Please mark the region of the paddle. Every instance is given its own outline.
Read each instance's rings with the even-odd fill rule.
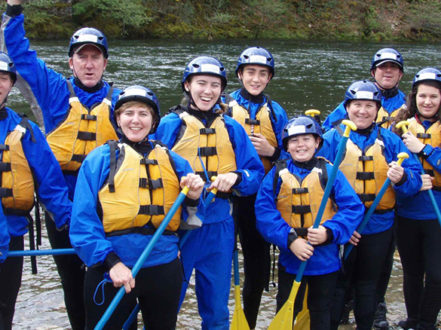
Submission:
[[[57,249],[37,250],[23,250],[17,251],[19,250],[8,252],[8,257],[13,257],[32,256],[53,255],[62,255],[75,254],[75,252],[73,248],[66,248],[64,249]]]
[[[135,264],[132,269],[132,276],[135,277],[138,273],[147,258],[153,249],[154,246],[164,231],[174,215],[184,200],[189,190],[189,187],[184,187],[178,196],[176,200],[163,220],[160,225],[156,230],[150,241],[140,256]],[[106,323],[109,319],[119,303],[125,294],[125,289],[123,285],[114,297],[112,301],[98,323],[97,324],[94,329],[96,330],[103,329]]]
[[[387,178],[384,183],[373,202],[366,213],[362,221],[357,229],[357,232],[361,234],[364,230],[371,216],[375,210],[377,206],[381,200],[384,194],[392,181],[388,178]],[[397,155],[398,159],[397,164],[401,165],[404,160],[405,159],[409,157],[409,156],[406,152],[402,152]],[[344,259],[348,259],[347,258],[355,245],[349,244],[345,251],[344,255]]]
[[[304,271],[308,261],[303,261],[299,268],[288,299],[276,315],[268,328],[270,330],[293,329],[293,312],[295,299],[300,286]],[[356,125],[349,120],[343,120],[343,123],[346,127],[343,136],[338,145],[336,158],[327,182],[322,200],[313,225],[313,229],[319,226],[327,201],[332,189],[333,184],[335,180],[339,165],[342,159],[343,153],[346,148],[346,144],[351,130],[356,130]]]
[[[441,213],[438,205],[433,194],[433,191],[430,189],[426,191],[428,192],[428,193],[433,207],[437,216],[438,221],[441,226]],[[409,122],[407,121],[401,121],[395,126],[399,129],[402,129],[403,133],[407,133],[408,132],[408,128]],[[417,155],[413,153],[413,157],[417,160],[418,163],[420,163],[420,159]],[[421,174],[426,174],[423,167],[422,168]]]
[[[232,330],[248,330],[250,329],[241,304],[240,289],[239,267],[238,254],[237,246],[236,246],[233,257],[234,271],[234,286],[235,306],[232,321],[230,328]]]
[[[320,110],[314,109],[310,109],[305,111],[305,115],[311,117],[316,121],[320,124],[321,127],[321,121],[320,114],[321,114]]]

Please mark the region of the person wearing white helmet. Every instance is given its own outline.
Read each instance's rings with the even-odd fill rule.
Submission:
[[[422,191],[410,198],[398,198],[396,212],[397,232],[397,244],[403,268],[403,288],[407,314],[407,319],[397,323],[404,329],[436,329],[437,317],[441,307],[441,261],[438,254],[441,249],[441,227],[429,196],[428,192]],[[411,90],[408,95],[407,108],[399,113],[396,118],[397,123],[408,119],[408,132],[404,133],[397,129],[396,131],[402,136],[404,143],[412,153],[418,155],[425,173],[421,176],[431,188],[436,204],[441,206],[441,72],[438,68],[429,67],[418,71],[414,78]]]
[[[72,34],[67,51],[67,63],[72,72],[72,76],[68,78],[48,67],[31,48],[24,29],[23,0],[7,0],[6,12],[2,18],[3,34],[6,51],[14,62],[18,72],[30,94],[26,98],[35,100],[42,115],[48,142],[63,171],[64,176],[69,189],[69,199],[73,198],[78,170],[86,155],[97,146],[109,141],[118,139],[113,114],[113,107],[121,91],[103,79],[108,59],[108,46],[106,37],[101,31],[90,27],[82,28]],[[85,271],[84,265],[76,255],[54,256],[63,287],[66,306],[72,329],[84,329],[83,281]],[[46,213],[46,227],[52,248],[69,248],[68,226],[63,230],[57,231],[49,214]]]
[[[34,198],[35,193],[46,210],[52,214],[55,227],[61,230],[70,222],[72,204],[68,197],[68,189],[60,168],[44,136],[37,125],[6,106],[6,100],[17,78],[16,69],[14,64],[6,53],[0,51],[0,210],[0,329],[10,330],[12,326],[16,299],[21,285],[23,262],[23,257],[8,257],[8,251],[24,250],[24,234],[33,230],[30,212],[35,205]]]
[[[183,300],[194,268],[195,270],[196,290],[199,312],[202,318],[202,329],[229,329],[229,318],[228,303],[231,281],[231,268],[235,235],[234,222],[231,214],[232,206],[230,199],[231,195],[247,196],[256,193],[260,182],[264,174],[264,169],[255,149],[242,126],[229,116],[224,116],[227,105],[220,103],[221,94],[227,83],[225,66],[217,59],[210,56],[197,56],[186,65],[181,83],[185,96],[181,104],[170,109],[170,113],[163,117],[154,137],[163,142],[171,149],[188,160],[194,171],[205,180],[208,191],[214,188],[218,190],[214,201],[203,209],[202,228],[194,229],[180,250],[185,278],[181,298]]]
[[[363,217],[364,206],[341,171],[337,173],[318,228],[312,228],[322,202],[332,165],[322,157],[317,157],[316,153],[322,142],[322,132],[318,123],[310,117],[300,116],[290,120],[283,130],[282,137],[284,150],[291,155],[290,160],[279,160],[265,177],[259,189],[255,205],[257,227],[267,241],[279,247],[277,307],[279,311],[288,298],[295,278],[303,261],[308,260],[294,306],[294,318],[302,308],[304,299],[306,299],[310,316],[310,330],[330,330],[331,306],[339,270],[341,265],[339,255],[339,244],[346,244]],[[305,298],[305,288],[308,284],[308,294]]]
[[[282,131],[288,120],[285,110],[276,102],[272,100],[264,92],[274,75],[275,71],[275,64],[273,55],[266,49],[262,47],[248,47],[240,53],[235,72],[243,87],[224,97],[229,105],[228,114],[241,124],[245,129],[263,164],[266,172],[270,170],[274,162],[280,157],[282,149],[282,141],[281,137]],[[264,289],[268,290],[270,271],[270,244],[265,241],[257,230],[254,208],[255,195],[247,196],[238,196],[234,198],[234,216],[240,239],[244,261],[244,283],[242,293],[244,304],[244,312],[250,327],[255,328],[262,293]]]

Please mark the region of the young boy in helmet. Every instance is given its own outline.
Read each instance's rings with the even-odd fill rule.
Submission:
[[[69,189],[69,198],[73,198],[78,170],[86,155],[97,146],[109,140],[117,140],[116,127],[113,118],[113,107],[120,92],[102,78],[107,65],[108,51],[107,39],[101,31],[93,28],[81,28],[72,35],[68,50],[68,63],[73,75],[68,78],[48,67],[29,46],[29,41],[25,36],[22,0],[7,0],[7,9],[3,16],[4,38],[6,49],[14,62],[20,75],[28,85],[42,112],[47,140],[61,167]],[[62,282],[68,315],[73,329],[84,329],[83,287],[84,265],[76,255],[54,257]],[[69,248],[68,230],[57,231],[51,218],[46,213],[46,225],[50,242],[53,248]]]
[[[283,132],[283,147],[291,155],[291,159],[277,162],[264,179],[257,195],[255,206],[258,229],[266,240],[280,248],[278,278],[277,311],[281,308],[288,298],[294,280],[301,262],[308,260],[300,290],[303,294],[298,294],[295,304],[294,316],[301,310],[305,285],[308,284],[308,293],[307,302],[310,315],[310,329],[324,330],[330,328],[330,308],[340,264],[338,245],[348,242],[353,232],[361,220],[364,209],[363,205],[342,173],[338,171],[335,181],[332,185],[331,197],[327,201],[320,225],[317,229],[312,228],[323,197],[325,188],[332,165],[323,158],[315,156],[322,142],[320,126],[311,117],[302,116],[289,120]]]
[[[234,224],[231,214],[232,205],[229,199],[232,194],[249,195],[256,193],[264,173],[263,167],[253,146],[245,131],[236,121],[221,112],[227,107],[220,103],[221,94],[227,85],[226,71],[222,63],[215,58],[207,56],[198,56],[188,63],[183,74],[182,85],[185,95],[182,104],[172,108],[169,114],[162,119],[155,136],[173,150],[188,160],[194,171],[202,177],[207,184],[208,189],[217,188],[218,192],[213,203],[205,205],[202,228],[193,230],[181,251],[185,279],[181,299],[183,300],[193,269],[196,269],[196,291],[203,329],[229,329],[228,301],[231,278],[231,264],[235,237]],[[216,176],[214,182],[209,181]]]
[[[242,84],[242,88],[230,94],[227,98],[229,105],[229,110],[228,114],[241,124],[245,129],[264,166],[266,173],[270,170],[273,162],[279,158],[282,149],[282,141],[281,137],[282,131],[288,120],[285,110],[276,102],[263,93],[275,73],[274,58],[269,51],[261,47],[249,47],[243,51],[239,57],[235,73]],[[270,244],[265,241],[257,230],[254,210],[255,194],[248,196],[240,196],[234,197],[234,215],[240,238],[244,260],[244,284],[242,293],[244,304],[244,311],[250,328],[255,328],[262,292],[268,286],[270,271]]]
[[[91,329],[95,327],[121,286],[125,287],[126,294],[109,320],[109,327],[121,329],[138,300],[147,329],[175,329],[182,281],[182,268],[178,254],[178,237],[176,233],[181,223],[181,213],[188,215],[187,208],[180,207],[153,248],[152,252],[143,265],[135,280],[132,275],[131,269],[134,265],[177,198],[181,188],[187,185],[190,189],[183,204],[195,210],[205,182],[197,175],[193,174],[188,162],[156,141],[148,140],[148,134],[154,132],[160,121],[159,101],[150,89],[135,85],[127,88],[122,92],[115,106],[115,116],[122,133],[122,137],[119,142],[111,141],[91,152],[82,165],[75,194],[70,233],[71,242],[78,254],[88,267],[85,280],[86,329]],[[104,278],[107,271],[114,285],[105,285],[104,293],[105,303],[97,305],[93,294]]]
[[[21,116],[6,106],[6,99],[16,80],[17,76],[14,64],[6,53],[0,52],[0,211],[0,329],[11,329],[16,301],[21,282],[22,275],[23,257],[15,257],[7,258],[9,251],[25,249],[23,237],[28,230],[30,212],[34,205],[34,191],[48,212],[52,214],[56,227],[62,229],[69,223],[72,204],[68,197],[68,189],[59,166],[41,131],[36,124]]]
[[[396,50],[392,48],[382,48],[375,53],[372,59],[370,72],[375,84],[382,92],[381,106],[377,116],[376,121],[382,128],[389,128],[398,112],[404,107],[406,102],[404,93],[399,88],[399,83],[403,75],[404,63],[402,55]],[[346,112],[343,101],[326,119],[323,124],[323,129],[328,130],[339,125],[343,119],[347,118]]]
[[[421,178],[418,172],[418,165],[412,157],[405,160],[401,167],[397,164],[398,154],[402,152],[410,153],[400,139],[392,132],[379,126],[375,121],[382,102],[381,90],[375,84],[369,81],[364,80],[352,83],[346,91],[344,104],[348,117],[357,126],[357,130],[350,133],[346,148],[345,155],[339,167],[362,200],[367,209],[372,204],[387,178],[392,182],[379,203],[362,233],[354,232],[351,239],[350,243],[356,246],[346,260],[345,268],[346,272],[340,276],[333,305],[333,329],[337,328],[342,312],[346,290],[352,283],[355,291],[355,301],[354,312],[358,329],[371,329],[373,325],[377,299],[376,290],[378,281],[386,260],[393,238],[393,233],[395,194],[402,196],[411,196],[418,192],[421,187]],[[337,153],[337,147],[342,137],[342,125],[328,131],[324,136],[324,143],[320,151],[320,155],[333,162]]]

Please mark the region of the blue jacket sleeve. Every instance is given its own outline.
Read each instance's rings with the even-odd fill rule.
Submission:
[[[266,174],[258,191],[255,203],[256,224],[257,228],[266,241],[276,245],[282,249],[288,249],[287,242],[288,244],[288,236],[291,228],[285,221],[276,207],[275,200],[275,196],[277,196],[280,188],[280,179],[278,179],[278,183],[275,192],[273,189],[275,172],[276,172],[274,167]]]
[[[43,112],[45,127],[47,131],[54,127],[64,116],[66,111],[69,106],[69,93],[65,78],[59,73],[51,69],[47,68],[45,62],[38,58],[36,52],[30,49],[30,45],[29,40],[25,37],[24,22],[24,15],[21,14],[15,17],[9,17],[3,14],[3,23],[7,23],[4,31],[4,35],[7,52],[13,61],[19,73],[29,85],[38,102],[39,105]]]
[[[43,203],[46,209],[52,216],[58,229],[69,223],[71,214],[72,204],[68,197],[68,189],[60,167],[44,136],[36,124],[31,123],[31,125],[35,141],[33,143],[31,134],[28,129],[22,140],[23,149],[34,176],[37,183],[37,192],[41,202]]]
[[[276,120],[274,123],[275,132],[278,143],[278,147],[283,151],[282,134],[283,130],[286,125],[288,121],[288,118],[286,112],[277,102],[273,101],[272,100],[272,105],[275,114]]]
[[[5,215],[4,215],[2,206],[0,204],[0,264],[4,262],[7,257],[8,253],[10,238],[8,230],[7,221]]]
[[[98,193],[109,173],[109,165],[110,153],[108,145],[104,145],[92,151],[86,158],[80,168],[75,191],[70,230],[69,234],[72,245],[79,256],[88,267],[97,264],[102,263],[110,252],[114,252],[111,242],[107,240],[101,220],[97,212],[97,205]]]
[[[246,132],[244,128],[231,117],[225,116],[225,122],[234,148],[236,159],[237,172],[241,174],[242,179],[238,184],[233,187],[237,194],[244,196],[255,194],[259,187],[261,181],[264,175],[264,169],[259,157]]]
[[[177,138],[178,133],[182,124],[182,121],[176,113],[170,113],[165,116],[161,119],[160,123],[155,133],[149,136],[151,139],[160,141],[164,144],[170,149],[172,149],[174,145]]]
[[[346,110],[344,106],[344,102],[341,102],[328,116],[323,123],[322,127],[324,131],[328,131],[329,130],[340,123],[343,119],[347,118],[347,115]]]
[[[426,159],[426,160],[434,169],[436,171],[441,174],[441,148],[439,147],[434,147],[428,144],[427,144],[424,149],[425,153],[429,155]]]

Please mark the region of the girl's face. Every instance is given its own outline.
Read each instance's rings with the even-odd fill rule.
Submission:
[[[320,138],[316,138],[313,134],[306,134],[302,135],[298,135],[293,137],[288,140],[287,146],[287,150],[290,154],[293,160],[300,162],[306,162],[313,158],[316,151],[319,146]]]
[[[375,101],[365,100],[352,100],[346,107],[349,119],[357,126],[357,129],[363,129],[367,128],[372,125],[376,118],[378,109],[377,103]]]
[[[153,118],[152,113],[154,111],[147,106],[141,105],[135,105],[129,107],[121,112],[117,117],[117,123],[126,137],[133,142],[139,142],[143,140],[147,136],[150,131],[152,127],[153,122]]]
[[[436,119],[432,118],[436,115],[439,110],[441,101],[441,93],[439,89],[435,87],[422,83],[418,85],[416,96],[416,103],[420,116],[424,119],[432,121]]]
[[[222,83],[220,78],[215,76],[207,75],[195,75],[185,82],[184,85],[185,90],[190,94],[198,110],[205,111],[210,111],[215,105],[219,99],[222,91]]]

